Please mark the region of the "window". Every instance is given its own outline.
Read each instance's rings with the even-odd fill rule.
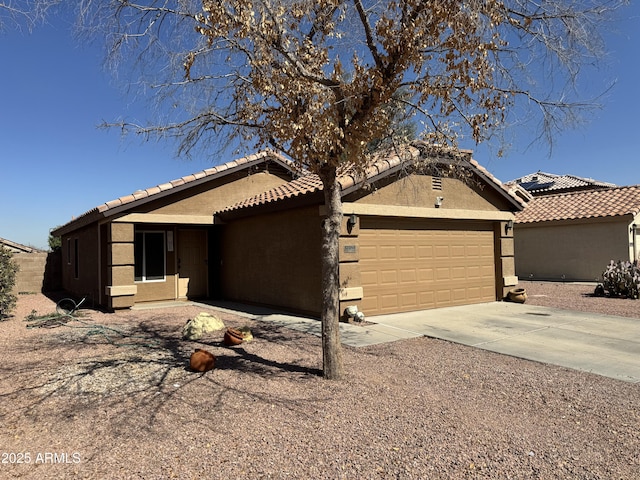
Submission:
[[[135,281],[161,281],[165,279],[165,232],[142,231],[135,234],[134,252],[135,270]]]
[[[77,279],[79,278],[79,241],[76,237],[76,239],[74,239],[74,278]]]

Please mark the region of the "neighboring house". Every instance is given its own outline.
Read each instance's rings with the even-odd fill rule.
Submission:
[[[516,273],[522,279],[583,281],[600,281],[604,270],[611,260],[637,260],[639,251],[635,228],[640,224],[640,186],[630,186],[590,190],[551,195],[536,196],[527,204],[524,210],[516,214],[515,237]]]
[[[15,254],[16,253],[32,253],[43,252],[36,248],[31,247],[27,246],[2,238],[0,238],[0,244],[6,248],[11,252]]]
[[[532,196],[537,196],[564,193],[575,191],[581,191],[616,187],[616,185],[611,183],[597,181],[592,179],[579,177],[572,175],[557,175],[539,171],[534,173],[526,175],[515,180],[505,183],[505,187],[509,188],[516,185],[525,190]]]
[[[215,298],[267,305],[318,316],[321,306],[321,223],[325,215],[322,187],[317,175],[297,173],[290,162],[274,153],[264,152],[103,204],[51,233],[62,238],[64,288],[75,295],[91,294],[100,304],[112,309],[130,307],[137,303],[192,298]],[[445,155],[434,159],[421,151],[427,146],[417,143],[406,149],[406,160],[394,155],[380,159],[367,171],[366,180],[360,181],[347,174],[340,176],[344,213],[340,250],[341,308],[355,304],[367,315],[381,314],[500,300],[515,283],[512,228],[514,213],[522,209],[522,203],[467,154],[462,160]],[[465,180],[445,174],[462,166],[467,175]]]

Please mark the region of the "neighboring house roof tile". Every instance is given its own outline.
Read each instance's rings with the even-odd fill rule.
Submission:
[[[17,243],[0,237],[0,245],[4,246],[14,253],[30,253],[41,252],[42,250],[32,247]]]
[[[535,197],[529,202],[524,210],[516,214],[516,223],[529,223],[562,220],[596,218],[612,216],[633,215],[640,213],[640,186],[608,188],[599,190],[590,190],[560,194],[539,196]]]
[[[558,175],[539,171],[524,176],[506,183],[506,186],[517,185],[534,195],[539,195],[549,193],[558,193],[562,191],[591,189],[612,188],[617,186],[611,183],[598,181],[590,178],[585,178],[573,175]]]

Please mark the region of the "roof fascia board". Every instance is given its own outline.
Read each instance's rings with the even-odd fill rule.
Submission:
[[[343,212],[345,216],[352,214],[373,216],[399,217],[433,219],[472,220],[505,221],[513,220],[515,215],[511,212],[462,209],[455,209],[401,206],[391,205],[377,204],[343,203]],[[320,205],[320,216],[326,215],[326,206]]]
[[[515,207],[516,207],[516,211],[522,211],[525,206],[520,203],[501,185],[497,183],[490,177],[483,173],[480,169],[475,167],[476,166],[471,165],[471,167],[476,175],[477,175],[487,184],[491,186],[505,199]]]
[[[103,214],[97,211],[94,211],[86,215],[75,220],[71,221],[59,228],[51,231],[51,236],[61,237],[69,233],[83,228],[88,226],[97,221],[100,221]]]

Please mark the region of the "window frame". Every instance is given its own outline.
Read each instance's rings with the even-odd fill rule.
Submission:
[[[134,283],[160,283],[166,281],[167,273],[167,261],[166,240],[167,242],[166,230],[146,230],[136,230],[134,236]],[[147,235],[162,235],[162,279],[157,276],[152,276],[157,278],[148,278],[147,271]],[[138,250],[138,234],[142,235],[142,251],[139,255]],[[141,276],[138,276],[138,256],[141,255],[142,264],[141,267]]]
[[[80,271],[79,264],[80,260],[79,245],[79,240],[76,236],[74,239],[74,279],[78,280],[80,277]]]

